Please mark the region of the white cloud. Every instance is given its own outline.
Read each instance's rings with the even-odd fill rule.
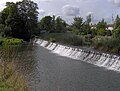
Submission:
[[[78,7],[70,5],[66,5],[62,7],[62,11],[64,15],[69,16],[75,16],[79,14],[80,13],[80,9]]]
[[[38,2],[38,1],[41,2],[52,2],[54,0],[34,0]]]
[[[88,11],[86,15],[88,16],[89,15],[93,15],[95,13],[93,12],[90,11],[89,13]]]
[[[107,0],[110,2],[120,7],[120,0]]]
[[[42,9],[41,9],[38,11],[40,16],[41,14],[43,16],[45,13],[46,12]]]

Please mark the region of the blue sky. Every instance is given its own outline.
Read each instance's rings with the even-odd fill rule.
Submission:
[[[115,17],[117,14],[120,15],[120,0],[34,0],[34,2],[38,3],[39,8],[38,12],[39,10],[39,18],[40,18],[47,15],[53,15],[60,16],[69,23],[71,23],[73,21],[73,17],[77,16],[81,16],[85,18],[88,14],[91,14],[92,16],[92,22],[97,22],[103,18],[108,22],[111,22],[112,20],[112,14]],[[15,2],[20,0],[0,0],[0,9],[1,11],[4,7],[6,1],[8,1]]]

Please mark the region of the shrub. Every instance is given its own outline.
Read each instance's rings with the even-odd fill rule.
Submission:
[[[0,41],[0,45],[18,45],[23,43],[23,40],[22,39],[12,38],[1,38]]]

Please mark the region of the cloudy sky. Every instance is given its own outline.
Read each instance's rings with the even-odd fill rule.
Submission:
[[[77,16],[81,16],[85,18],[87,15],[91,14],[92,16],[92,22],[97,22],[103,18],[108,22],[111,22],[112,20],[112,14],[115,17],[117,14],[120,15],[120,0],[34,0],[34,2],[38,3],[39,8],[38,12],[39,10],[39,18],[40,18],[47,15],[53,15],[60,16],[69,23],[71,23],[73,21],[73,17]],[[18,0],[0,0],[0,10],[2,10],[4,8],[5,2],[9,1],[13,2],[20,1]]]

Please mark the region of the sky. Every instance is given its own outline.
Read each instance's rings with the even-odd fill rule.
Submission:
[[[50,15],[52,16],[53,15],[59,16],[69,23],[72,23],[73,22],[73,18],[77,16],[80,16],[84,18],[85,19],[87,15],[91,14],[92,16],[92,21],[93,23],[97,23],[99,21],[104,18],[108,23],[111,23],[112,21],[112,17],[114,17],[115,18],[117,14],[120,15],[120,0],[32,0],[37,3],[39,8],[39,19],[40,19],[45,16]],[[0,12],[5,6],[5,2],[9,1],[10,2],[14,2],[19,1],[21,0],[0,0]]]

